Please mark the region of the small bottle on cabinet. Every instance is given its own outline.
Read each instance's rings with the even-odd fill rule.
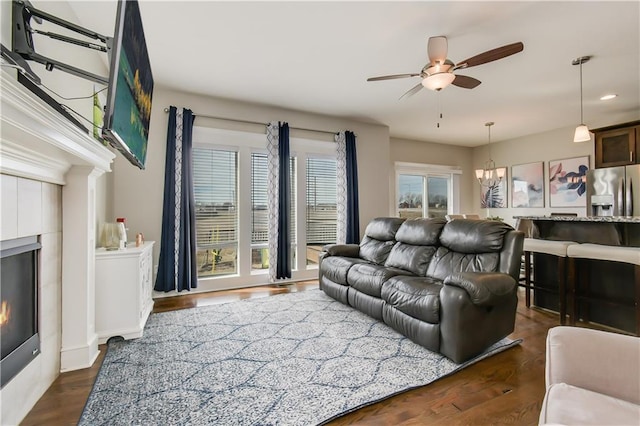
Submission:
[[[120,249],[122,249],[126,248],[127,239],[126,228],[126,219],[124,218],[117,218],[118,227],[119,229],[120,245]]]

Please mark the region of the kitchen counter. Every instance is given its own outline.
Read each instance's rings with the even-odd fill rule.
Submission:
[[[589,243],[616,246],[625,246],[640,247],[640,217],[626,217],[622,216],[612,217],[542,216],[514,216],[515,219],[519,219],[520,224],[527,224],[528,231],[526,236],[534,238],[562,241],[571,241],[579,243]]]
[[[636,316],[634,304],[640,303],[640,295],[636,295],[635,285],[636,273],[634,266],[625,262],[605,261],[586,259],[581,259],[573,263],[577,269],[574,276],[578,286],[591,296],[591,300],[580,302],[578,308],[578,318],[602,324],[632,333],[636,331]],[[597,244],[608,246],[640,247],[640,217],[586,217],[564,216],[515,216],[519,221],[519,228],[528,231],[527,237],[550,240]],[[534,253],[533,257],[536,285],[544,290],[534,292],[534,304],[547,309],[556,310],[558,305],[558,262],[557,257],[541,253]],[[622,305],[611,304],[603,299],[621,301]]]
[[[572,222],[616,223],[636,223],[640,224],[640,216],[567,216],[514,216],[513,219],[522,219],[536,221]]]

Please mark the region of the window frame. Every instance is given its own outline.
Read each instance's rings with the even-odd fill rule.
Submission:
[[[394,191],[394,195],[392,199],[392,206],[390,210],[394,216],[400,217],[399,206],[399,197],[400,193],[399,186],[399,179],[400,175],[407,175],[420,176],[424,178],[423,193],[423,218],[428,211],[428,177],[449,178],[448,193],[447,214],[454,214],[459,212],[460,208],[460,182],[462,171],[459,167],[421,163],[394,162],[394,180],[393,185]]]
[[[236,173],[235,202],[236,216],[235,214],[236,222],[236,237],[235,241],[227,241],[215,244],[218,249],[233,248],[235,247],[236,251],[236,272],[217,276],[205,276],[200,278],[206,279],[209,278],[221,278],[227,276],[235,276],[238,272],[238,266],[239,240],[238,229],[239,231],[239,196],[238,189],[239,157],[238,150],[233,147],[229,147],[220,145],[212,146],[205,146],[198,144],[199,145],[194,144],[192,148],[201,150],[208,149],[212,151],[217,151],[235,153]],[[194,173],[195,173],[195,167],[191,166]],[[196,245],[197,243],[197,230],[196,232]],[[208,245],[213,247],[213,243]],[[198,247],[196,247],[196,251],[198,251]]]

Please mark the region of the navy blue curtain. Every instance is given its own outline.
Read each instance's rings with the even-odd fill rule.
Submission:
[[[279,186],[278,213],[279,217],[278,224],[278,245],[276,275],[276,279],[291,278],[291,262],[290,225],[291,221],[290,212],[291,200],[290,187],[291,183],[290,168],[289,127],[288,123],[279,123],[279,177],[278,188]]]
[[[347,216],[346,225],[346,244],[358,244],[360,241],[359,218],[358,186],[357,167],[356,142],[356,137],[354,133],[350,131],[345,131],[346,153],[346,172],[347,194],[347,207],[346,212]]]
[[[193,124],[195,117],[190,109],[179,109],[171,105],[167,134],[162,231],[158,269],[154,290],[163,292],[189,290],[197,287],[195,216],[195,201],[193,187],[192,152],[192,136]]]

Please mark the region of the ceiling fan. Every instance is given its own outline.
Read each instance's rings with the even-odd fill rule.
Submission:
[[[381,76],[368,78],[367,81],[376,81],[420,76],[422,81],[402,95],[400,99],[411,96],[425,87],[431,90],[439,91],[451,84],[462,88],[473,89],[482,83],[475,78],[454,73],[455,71],[480,65],[507,57],[522,51],[524,47],[523,42],[517,42],[490,50],[479,54],[457,63],[453,62],[447,58],[448,50],[447,38],[443,36],[437,36],[428,38],[427,50],[429,61],[419,73],[411,73]]]

